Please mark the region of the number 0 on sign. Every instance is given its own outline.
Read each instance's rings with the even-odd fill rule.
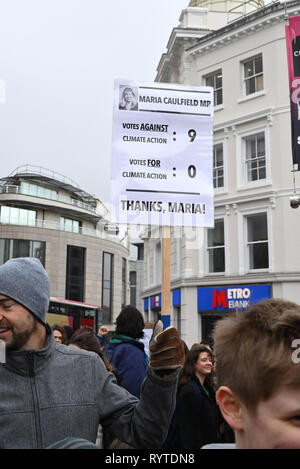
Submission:
[[[212,137],[213,129],[213,89],[209,87],[192,87],[181,85],[154,83],[149,84],[116,79],[114,91],[114,112],[112,158],[112,189],[113,221],[117,223],[178,226],[214,227],[213,199]]]

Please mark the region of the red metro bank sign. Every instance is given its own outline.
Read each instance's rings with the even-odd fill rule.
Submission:
[[[270,285],[251,285],[249,286],[238,286],[222,287],[198,288],[198,311],[209,310],[226,310],[245,309],[249,307],[253,304],[270,297],[271,290]]]
[[[251,293],[249,288],[231,288],[229,289],[223,289],[220,291],[214,288],[213,294],[212,309],[216,309],[217,307],[226,309],[239,308],[247,308],[249,305],[249,300]]]

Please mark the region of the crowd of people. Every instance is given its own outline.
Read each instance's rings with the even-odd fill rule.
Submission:
[[[184,449],[251,448],[300,448],[299,414],[300,370],[291,359],[292,354],[291,343],[299,337],[300,329],[300,307],[294,303],[278,299],[271,299],[256,304],[248,312],[236,312],[219,323],[215,331],[215,345],[213,351],[207,343],[194,344],[189,350],[185,344],[185,360],[179,375],[176,404],[166,438],[160,448],[172,450]],[[104,348],[114,365],[114,372],[120,371],[119,384],[132,392],[132,387],[126,383],[135,379],[136,389],[140,390],[145,374],[147,358],[143,352],[143,345],[138,340],[142,335],[144,325],[141,313],[128,305],[117,318],[116,336]],[[90,334],[94,336],[96,342],[103,344],[109,329],[104,326],[98,332],[98,341],[92,330],[88,329]],[[218,378],[216,374],[216,355],[218,359]],[[139,374],[139,366],[143,363],[143,373]],[[86,328],[76,334],[82,335]],[[128,344],[135,344],[130,349]],[[138,356],[133,356],[135,349]]]
[[[132,306],[124,307],[116,319],[116,329],[113,334],[104,324],[97,332],[87,326],[74,331],[67,326],[46,324],[46,315],[50,293],[49,277],[38,259],[19,258],[8,261],[0,267],[0,339],[6,344],[6,362],[0,364],[0,448],[135,448],[158,448],[167,450],[208,449],[300,448],[300,360],[293,360],[293,343],[300,338],[300,305],[280,299],[268,299],[255,304],[246,311],[234,311],[216,324],[212,349],[207,343],[197,343],[188,348],[174,327],[163,330],[161,321],[156,322],[149,345],[149,355],[145,353],[142,341],[145,324],[142,314]]]

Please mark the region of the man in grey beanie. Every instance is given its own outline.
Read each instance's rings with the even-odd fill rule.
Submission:
[[[115,375],[109,373],[100,357],[94,353],[60,344],[55,341],[50,327],[46,322],[46,315],[49,303],[50,285],[46,271],[37,259],[25,258],[17,258],[8,261],[0,267],[0,341],[6,345],[6,361],[0,364],[0,448],[18,448],[23,449],[46,448],[69,437],[95,443],[99,424],[112,436],[135,448],[159,448],[165,437],[175,405],[178,375],[184,360],[183,342],[179,339],[177,330],[173,327],[161,332],[156,330],[146,376],[144,381],[140,401],[116,383]]]

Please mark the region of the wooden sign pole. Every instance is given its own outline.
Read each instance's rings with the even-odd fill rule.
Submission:
[[[171,318],[171,295],[170,272],[170,255],[171,247],[170,226],[162,226],[162,296],[161,315],[161,319],[164,325],[164,329],[170,326]]]

